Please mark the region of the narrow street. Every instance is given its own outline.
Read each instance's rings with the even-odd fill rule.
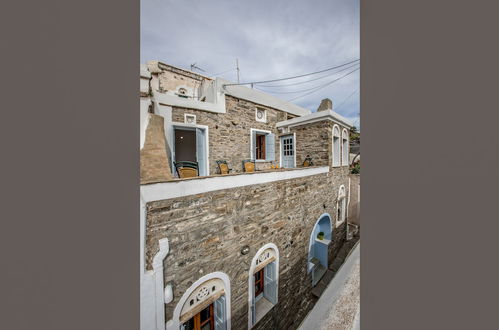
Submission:
[[[360,297],[360,241],[353,250],[320,297],[315,306],[302,323],[299,329],[304,330],[320,329],[323,330],[329,329],[340,330],[354,330],[359,329]]]

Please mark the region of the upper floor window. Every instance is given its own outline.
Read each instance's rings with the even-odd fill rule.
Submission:
[[[251,159],[259,161],[275,161],[275,135],[268,131],[263,130],[251,129]]]
[[[340,166],[340,130],[338,125],[334,125],[333,128],[333,147],[332,145],[333,160],[332,162],[333,166]]]
[[[342,134],[342,166],[348,166],[349,164],[349,140],[348,131],[345,129],[343,129]]]
[[[273,244],[269,243],[260,249],[252,260],[249,277],[249,312],[248,329],[253,326],[267,313],[277,304],[278,278],[278,264],[279,260],[277,247]]]

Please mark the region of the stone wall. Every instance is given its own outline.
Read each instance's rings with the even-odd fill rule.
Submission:
[[[275,148],[276,152],[274,164],[278,164],[279,160],[279,152],[280,148],[276,123],[295,116],[288,114],[285,112],[226,95],[226,107],[227,113],[221,114],[214,113],[198,110],[173,107],[172,118],[173,122],[184,122],[184,114],[192,114],[196,115],[196,122],[200,125],[205,125],[209,127],[209,158],[210,174],[216,174],[218,170],[216,160],[227,160],[230,168],[235,172],[242,172],[242,160],[251,158],[250,149],[251,128],[272,131],[276,136]],[[255,118],[255,110],[257,106],[267,111],[267,123],[257,122]],[[256,164],[258,169],[267,169],[271,167],[272,162],[260,162]]]
[[[360,174],[350,174],[351,181],[350,185],[351,193],[350,203],[348,209],[348,218],[349,222],[356,224],[360,226]]]
[[[146,129],[144,145],[140,152],[140,184],[164,181],[172,178],[171,170],[166,153],[166,145],[164,129],[164,118],[158,115],[148,114],[149,118],[148,125]]]
[[[296,133],[296,159],[297,167],[301,167],[307,155],[311,157],[314,165],[319,166],[331,166],[332,164],[331,158],[332,148],[332,123],[328,121],[322,121],[314,123],[291,128],[291,132]]]
[[[307,265],[310,234],[316,222],[322,214],[329,213],[335,223],[337,193],[341,184],[348,186],[348,167],[331,169],[328,173],[264,184],[247,186],[147,203],[146,256],[146,268],[151,269],[152,258],[158,251],[158,240],[167,236],[170,243],[170,251],[165,260],[165,283],[173,282],[174,302],[165,305],[166,319],[171,319],[174,308],[184,293],[197,279],[211,272],[219,271],[227,274],[231,282],[232,329],[246,329],[248,321],[248,278],[251,261],[258,249],[268,243],[276,244],[280,253],[278,304],[253,328],[258,329],[296,329],[301,321],[313,306],[315,299],[311,293],[311,280],[307,270]],[[329,247],[330,265],[345,239],[345,224],[333,230],[333,242]],[[250,253],[246,255],[239,253],[244,245],[250,246]]]

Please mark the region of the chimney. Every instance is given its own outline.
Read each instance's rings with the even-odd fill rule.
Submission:
[[[332,101],[328,98],[322,100],[317,111],[321,111],[332,110]]]

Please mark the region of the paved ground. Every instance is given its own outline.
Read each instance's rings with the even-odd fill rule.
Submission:
[[[351,253],[322,294],[314,307],[302,323],[298,330],[314,330],[318,329],[325,330],[346,330],[359,329],[360,293],[360,242]]]

